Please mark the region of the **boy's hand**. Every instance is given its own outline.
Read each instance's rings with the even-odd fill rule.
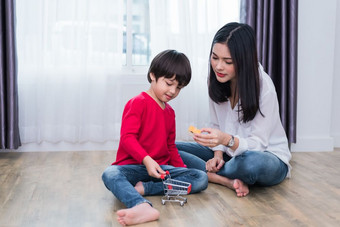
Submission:
[[[143,160],[143,164],[146,166],[148,174],[152,177],[159,178],[161,178],[161,175],[165,174],[165,171],[162,170],[158,163],[149,156],[146,156]]]

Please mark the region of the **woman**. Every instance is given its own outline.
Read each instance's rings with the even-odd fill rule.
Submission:
[[[210,69],[208,83],[210,101],[211,128],[202,128],[200,133],[193,133],[193,139],[198,143],[176,142],[177,147],[184,162],[190,168],[196,168],[207,171],[210,182],[220,184],[236,191],[237,196],[242,197],[249,193],[249,185],[271,186],[282,182],[285,178],[290,176],[291,167],[289,163],[291,156],[286,135],[280,120],[278,102],[275,88],[271,79],[263,70],[262,66],[258,63],[255,36],[251,27],[245,24],[235,23],[229,23],[222,27],[216,34],[213,40],[210,55]]]

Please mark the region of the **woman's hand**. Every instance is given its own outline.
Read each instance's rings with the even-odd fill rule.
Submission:
[[[195,133],[193,139],[198,143],[204,146],[211,147],[213,147],[218,146],[218,145],[227,143],[231,137],[230,135],[223,132],[217,129],[209,128],[202,128],[201,131],[201,133]]]
[[[212,172],[214,173],[219,171],[221,167],[225,164],[225,161],[220,157],[216,157],[215,155],[215,157],[211,159],[206,162],[206,169],[208,172]]]
[[[149,156],[147,156],[143,159],[143,163],[146,167],[147,171],[149,175],[150,176],[156,178],[161,178],[161,175],[165,174],[165,171],[161,169],[161,168],[158,163]]]

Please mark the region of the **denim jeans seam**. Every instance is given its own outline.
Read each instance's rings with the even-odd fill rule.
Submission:
[[[143,203],[147,203],[152,207],[153,207],[152,203],[143,197],[143,200],[135,205],[133,206],[135,206],[139,205]]]

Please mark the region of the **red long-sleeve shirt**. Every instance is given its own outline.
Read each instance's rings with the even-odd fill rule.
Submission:
[[[160,165],[171,165],[177,167],[186,167],[181,158],[176,147],[175,142],[176,134],[175,113],[169,104],[165,103],[165,107],[163,110],[155,100],[143,91],[142,93],[128,101],[124,108],[122,120],[120,140],[116,160],[113,164],[114,165],[142,164],[143,159],[148,155],[156,161]]]

